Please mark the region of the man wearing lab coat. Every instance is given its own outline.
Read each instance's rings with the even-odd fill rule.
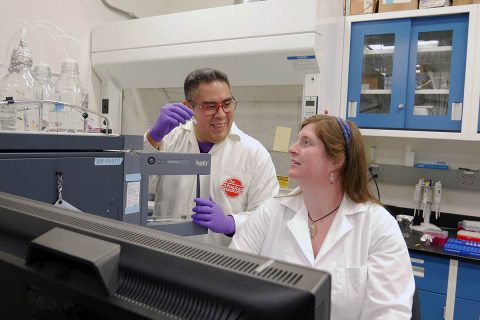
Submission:
[[[210,198],[199,198],[194,200],[196,193],[196,177],[191,175],[173,176],[159,176],[156,187],[154,214],[163,218],[189,219],[193,209],[197,214],[208,214],[208,219],[194,222],[209,229],[208,243],[226,245],[230,242],[230,238],[225,236],[234,234],[242,225],[252,211],[265,201],[278,193],[278,183],[274,166],[270,155],[260,142],[241,131],[233,121],[237,103],[232,95],[227,75],[217,70],[206,68],[192,71],[187,77],[184,84],[185,100],[181,103],[166,104],[161,110],[159,118],[146,134],[144,150],[149,151],[188,153],[211,153],[211,173],[209,179],[203,178],[200,184],[202,188],[209,188]]]

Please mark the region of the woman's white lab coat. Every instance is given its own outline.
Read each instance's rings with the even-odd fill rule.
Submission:
[[[243,228],[236,233],[230,246],[231,248],[327,271],[332,275],[332,299],[331,320],[348,319],[410,319],[413,294],[415,285],[408,251],[404,240],[396,221],[383,207],[371,203],[357,204],[344,197],[317,256],[314,256],[309,235],[307,210],[304,204],[302,195],[271,199],[258,208],[246,222]]]

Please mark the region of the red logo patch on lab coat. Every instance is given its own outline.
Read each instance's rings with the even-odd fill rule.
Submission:
[[[228,197],[236,197],[243,191],[244,187],[244,186],[240,180],[236,178],[230,178],[228,179],[222,183],[221,188],[225,193]]]

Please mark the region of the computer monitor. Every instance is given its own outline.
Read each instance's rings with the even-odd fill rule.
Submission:
[[[0,310],[4,319],[251,319],[329,319],[330,305],[331,277],[326,272],[200,243],[170,234],[93,215],[74,212],[47,204],[0,192]]]

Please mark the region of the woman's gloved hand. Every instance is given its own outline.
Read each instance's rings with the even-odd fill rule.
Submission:
[[[170,104],[167,104],[161,108],[159,117],[149,131],[150,136],[156,141],[158,142],[162,140],[164,136],[171,132],[174,128],[181,124],[185,124],[185,122],[192,118],[194,114],[192,110],[186,106],[181,103],[174,103]]]
[[[230,215],[225,215],[223,209],[217,204],[216,204],[210,196],[209,200],[198,198],[193,199],[197,205],[191,210],[196,213],[192,215],[193,222],[200,226],[207,228],[214,232],[219,233],[223,233],[227,235],[235,234],[235,225],[234,218]]]

